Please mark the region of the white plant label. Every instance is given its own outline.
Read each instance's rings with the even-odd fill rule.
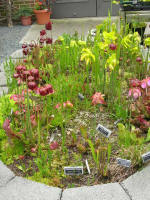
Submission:
[[[142,155],[143,164],[144,163],[145,163],[149,161],[150,161],[150,152],[148,152]]]
[[[67,175],[79,175],[83,174],[83,166],[78,166],[76,167],[64,167],[64,174]]]
[[[84,100],[84,96],[80,93],[79,92],[78,97],[80,100]]]
[[[119,119],[115,121],[114,124],[115,126],[121,121],[123,120],[121,119]]]
[[[130,167],[131,165],[131,161],[129,160],[118,158],[117,159],[117,163],[122,166],[126,167]]]
[[[112,131],[103,126],[99,124],[98,125],[96,129],[98,131],[104,136],[108,138],[111,134],[112,132]]]
[[[54,133],[53,133],[50,138],[49,143],[51,143],[53,141],[55,137]]]
[[[91,174],[91,172],[89,166],[87,158],[85,161],[87,169],[89,174]]]

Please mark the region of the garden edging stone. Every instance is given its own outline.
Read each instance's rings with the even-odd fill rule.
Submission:
[[[15,177],[14,173],[5,166],[2,162],[1,160],[0,163],[0,187],[4,186],[6,184]],[[1,200],[1,197],[0,199]]]
[[[87,186],[76,188],[68,189],[64,190],[63,194],[62,195],[62,200],[130,200],[129,196],[128,196],[120,185],[119,183],[111,183],[107,184],[91,186],[87,187]]]
[[[122,185],[127,192],[128,190],[128,192],[132,198],[132,200],[149,200],[150,198],[150,189],[149,191],[150,185],[150,164],[143,169],[140,171],[139,171],[128,178],[124,181],[123,180]]]
[[[46,185],[28,180],[20,177],[16,177],[6,185],[0,188],[0,200],[59,200],[61,196],[62,190],[58,188],[54,187],[50,187]]]
[[[120,184],[118,183],[111,183],[100,185],[90,186],[86,186],[77,188],[65,189],[63,192],[60,188],[52,187],[39,183],[32,181],[20,177],[16,177],[0,160],[0,200],[44,200],[101,200],[149,200],[150,193],[149,189],[150,185],[149,178],[150,180],[150,165],[146,166],[142,171],[138,172],[131,176]]]

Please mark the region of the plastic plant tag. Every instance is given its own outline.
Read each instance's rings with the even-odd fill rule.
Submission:
[[[54,133],[53,133],[50,138],[49,143],[51,143],[53,141],[55,137]]]
[[[78,97],[80,100],[84,100],[84,96],[80,93],[79,92]]]
[[[143,164],[144,163],[145,163],[149,161],[150,161],[150,152],[148,152],[142,155]]]
[[[83,174],[83,166],[77,166],[75,167],[64,167],[64,174],[67,175],[79,175]]]
[[[13,109],[11,109],[11,116],[13,113]]]
[[[114,122],[115,127],[121,120],[122,122],[122,118],[119,119]]]
[[[98,125],[96,129],[97,130],[104,136],[108,138],[111,134],[112,132],[112,131],[103,126],[99,124]]]
[[[89,166],[87,158],[85,161],[87,169],[89,174],[91,174],[91,172]]]
[[[118,158],[117,159],[117,164],[118,164],[125,167],[130,167],[131,165],[131,161],[129,160]]]

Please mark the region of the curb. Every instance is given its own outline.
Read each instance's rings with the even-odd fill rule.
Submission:
[[[55,187],[51,187],[44,184],[31,181],[21,177],[15,176],[13,172],[10,170],[0,161],[0,200],[150,200],[150,189],[149,191],[150,184],[150,165],[147,165],[144,169],[139,172],[137,172],[133,175],[128,178],[124,181],[120,183],[111,183],[99,185],[91,186],[85,186],[76,188],[72,188],[63,190],[59,188]]]

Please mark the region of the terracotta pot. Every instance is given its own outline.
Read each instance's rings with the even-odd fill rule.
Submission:
[[[32,16],[22,16],[21,19],[22,25],[26,26],[31,25],[32,22],[31,17]]]
[[[34,10],[35,16],[36,14],[37,23],[41,25],[46,24],[50,21],[50,16],[51,12],[47,10]]]

